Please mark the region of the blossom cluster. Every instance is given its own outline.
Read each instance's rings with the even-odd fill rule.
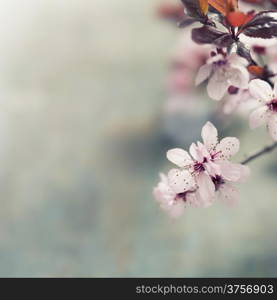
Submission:
[[[264,123],[266,123],[269,134],[273,140],[277,141],[277,87],[274,87],[275,75],[270,65],[259,63],[255,57],[259,58],[267,53],[270,47],[254,45],[252,53],[247,45],[244,41],[245,37],[265,39],[276,39],[277,35],[277,10],[261,11],[256,13],[252,10],[246,13],[242,12],[238,9],[238,4],[236,0],[216,1],[227,5],[224,10],[216,5],[212,7],[219,9],[219,16],[210,18],[205,13],[205,19],[200,20],[196,19],[191,16],[191,0],[182,0],[188,10],[188,15],[185,20],[189,19],[204,24],[202,27],[192,29],[192,39],[199,44],[210,44],[215,46],[215,49],[211,51],[210,57],[205,64],[200,67],[195,81],[197,86],[207,80],[207,92],[210,98],[218,101],[223,99],[227,94],[234,96],[232,101],[241,102],[251,102],[255,108],[249,117],[249,125],[253,129]],[[214,1],[198,1],[198,6],[194,6],[198,14],[204,18],[203,6],[203,2],[210,3],[213,5]],[[217,22],[221,24],[221,30],[217,29]],[[273,44],[275,55],[277,44]]]
[[[270,1],[206,0],[182,0],[185,12],[182,16],[179,10],[166,10],[177,17],[177,11],[180,27],[188,27],[193,24],[191,31],[191,40],[198,45],[208,45],[209,55],[201,65],[197,62],[198,71],[195,77],[195,86],[206,85],[208,97],[212,99],[225,102],[223,113],[231,113],[242,104],[246,105],[249,111],[249,127],[253,129],[265,124],[271,139],[277,142],[277,83],[276,79],[277,71],[277,4],[275,0]],[[239,139],[232,137],[227,137],[218,142],[218,131],[211,122],[207,122],[202,129],[202,142],[193,143],[190,147],[189,152],[179,148],[172,149],[167,152],[167,159],[178,167],[169,171],[168,175],[160,174],[161,180],[154,189],[154,195],[160,206],[172,216],[177,217],[182,214],[186,206],[199,207],[208,207],[218,198],[231,205],[235,204],[238,200],[238,192],[233,184],[243,181],[249,173],[249,168],[242,164],[230,162],[230,158],[239,151]],[[178,79],[172,82],[183,82],[181,72],[178,72]],[[252,10],[246,11],[241,11],[248,8],[254,3]]]
[[[167,153],[168,160],[180,168],[171,169],[167,175],[161,174],[161,180],[154,190],[154,195],[161,207],[174,217],[180,216],[186,206],[199,207],[207,207],[214,203],[215,199],[218,198],[230,205],[236,204],[239,196],[237,191],[233,184],[234,183],[243,181],[249,173],[249,168],[241,164],[231,162],[230,158],[238,152],[240,144],[238,139],[234,137],[226,137],[219,141],[217,129],[211,122],[207,122],[202,129],[201,135],[203,142],[194,143],[190,146],[189,153],[181,148],[170,149]]]

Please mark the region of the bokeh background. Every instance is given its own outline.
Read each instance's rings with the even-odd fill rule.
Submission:
[[[152,196],[152,188],[158,182],[158,172],[168,170],[171,166],[165,157],[165,151],[172,147],[186,147],[190,141],[199,139],[200,129],[207,120],[215,104],[212,100],[196,100],[192,109],[172,114],[166,110],[167,93],[166,82],[169,64],[178,40],[185,33],[174,25],[156,17],[156,7],[164,0],[23,0],[1,1],[0,54],[0,276],[90,276],[94,277],[175,276],[277,276],[277,217],[277,175],[276,152],[251,163],[252,175],[246,184],[241,185],[241,200],[237,208],[231,209],[218,202],[209,209],[189,209],[181,219],[173,220],[160,211]],[[250,132],[246,121],[234,116],[222,127],[226,132],[240,137],[242,146],[236,161],[270,143],[264,128]]]

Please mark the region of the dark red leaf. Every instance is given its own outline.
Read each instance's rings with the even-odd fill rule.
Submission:
[[[196,43],[201,44],[213,44],[220,48],[229,47],[234,41],[229,33],[225,33],[218,30],[213,27],[209,26],[205,26],[198,28],[194,28],[192,31],[192,38]]]
[[[275,37],[277,37],[277,24],[275,24],[268,27],[263,27],[265,26],[259,27],[250,27],[244,30],[243,33],[248,36],[251,37],[259,38],[268,39]]]
[[[271,11],[263,11],[252,17],[252,18],[248,23],[244,25],[244,28],[246,28],[254,26],[263,26],[268,25],[271,23],[276,23],[277,21],[277,19],[271,16],[270,13],[274,13]]]

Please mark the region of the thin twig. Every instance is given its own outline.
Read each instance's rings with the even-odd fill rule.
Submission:
[[[246,164],[255,159],[263,155],[264,154],[265,154],[272,151],[276,148],[277,148],[277,142],[274,142],[272,145],[268,146],[256,153],[252,155],[246,159],[241,162],[241,164]]]

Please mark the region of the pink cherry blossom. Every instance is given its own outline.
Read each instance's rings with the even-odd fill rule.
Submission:
[[[241,57],[234,53],[228,55],[222,51],[218,53],[213,53],[212,57],[207,60],[206,64],[201,67],[200,68],[196,77],[196,85],[198,85],[204,81],[209,78],[209,81],[207,87],[208,96],[215,100],[221,100],[227,91],[229,86],[233,86],[243,88],[241,89],[247,88],[249,80],[249,74],[246,68],[248,64],[247,60]]]
[[[173,169],[169,171],[168,176],[164,174],[160,173],[160,181],[154,189],[153,193],[156,200],[160,205],[161,209],[165,211],[172,217],[176,218],[182,215],[184,211],[185,207],[189,206],[198,207],[203,205],[199,196],[196,192],[196,185],[194,179],[190,173],[185,170]]]
[[[161,180],[154,189],[154,195],[163,210],[167,211],[172,217],[177,217],[182,214],[186,206],[201,207],[209,207],[214,201],[217,195],[222,201],[232,205],[238,201],[238,193],[232,183],[242,181],[249,173],[249,168],[241,164],[229,162],[229,159],[239,151],[239,139],[232,137],[227,137],[219,141],[217,129],[211,122],[207,122],[202,129],[201,135],[204,143],[199,142],[194,143],[190,146],[189,153],[181,148],[170,149],[167,153],[167,158],[173,163],[177,165],[180,169],[174,169],[170,170],[167,176],[161,174]]]
[[[218,176],[212,177],[212,179],[215,186],[215,187],[217,199],[222,202],[229,206],[233,207],[237,205],[240,197],[237,189],[234,185],[233,182],[225,179],[221,176],[217,175]],[[240,177],[237,181],[238,183],[240,182],[244,182],[249,175],[250,171],[249,167],[240,164]]]
[[[273,89],[268,83],[259,79],[255,79],[249,82],[249,91],[253,98],[257,99],[260,105],[250,114],[249,119],[249,123],[251,130],[260,126],[264,123],[266,123],[269,133],[273,140],[277,141],[277,84],[276,82]]]
[[[234,113],[236,113],[244,116],[249,114],[249,111],[255,107],[255,102],[251,96],[248,89],[239,89],[232,86],[230,86],[226,95],[223,100],[223,104],[222,111],[223,113],[228,115]]]
[[[172,60],[169,71],[167,82],[168,91],[172,96],[188,94],[195,88],[194,81],[195,76],[199,68],[207,59],[211,50],[211,46],[200,47],[191,40],[190,36],[190,32],[186,32],[181,35],[175,50],[173,54]],[[185,99],[183,96],[183,102]]]
[[[209,155],[206,152],[202,154],[201,151],[205,149],[201,148],[200,146],[198,150],[197,146],[192,145],[190,149],[192,155],[195,159],[192,159],[188,152],[182,149],[178,148],[172,149],[167,152],[167,158],[172,162],[178,166],[182,168],[187,169],[193,176],[198,187],[198,191],[201,201],[205,202],[207,206],[212,203],[214,196],[215,191],[214,186],[210,177],[207,173],[205,168],[205,164],[203,161],[204,155]]]
[[[241,176],[241,165],[229,161],[230,158],[238,152],[239,148],[239,139],[232,137],[223,138],[219,143],[217,130],[211,122],[207,122],[202,129],[202,134],[203,143],[200,142],[194,143],[190,146],[190,154],[185,150],[178,148],[172,149],[167,152],[167,157],[169,161],[184,169],[189,170],[194,177],[199,190],[199,194],[203,202],[204,200],[208,206],[212,203],[214,198],[215,188],[212,178],[217,176],[221,176],[225,180],[236,182]]]
[[[202,172],[206,171],[210,176],[223,175],[227,179],[236,181],[235,177],[239,177],[239,172],[236,172],[236,164],[229,162],[229,159],[239,151],[239,139],[232,137],[223,138],[219,143],[217,130],[211,122],[207,122],[202,129],[201,135],[204,143],[199,142],[193,143],[190,147],[190,154],[185,150],[178,148],[172,149],[167,152],[167,158],[176,165],[182,168],[190,169],[192,173],[197,175]]]

